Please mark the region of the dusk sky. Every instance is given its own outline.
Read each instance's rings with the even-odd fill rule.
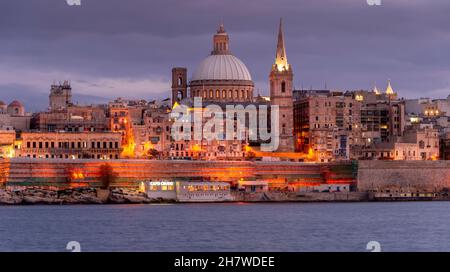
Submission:
[[[50,84],[56,81],[71,80],[75,100],[81,103],[95,103],[117,97],[152,99],[169,97],[171,68],[175,66],[187,67],[190,77],[200,62],[212,50],[212,37],[222,20],[229,35],[231,51],[246,64],[260,93],[267,94],[269,72],[275,56],[276,38],[279,18],[283,16],[288,60],[293,67],[295,87],[323,89],[326,83],[328,88],[342,90],[371,89],[376,81],[379,90],[384,90],[389,78],[400,97],[419,97],[446,98],[450,93],[450,0],[382,0],[382,6],[368,6],[365,0],[185,0],[81,0],[82,6],[68,6],[65,0],[0,0],[0,99],[8,103],[14,98],[23,101],[28,110],[44,110],[47,105]]]

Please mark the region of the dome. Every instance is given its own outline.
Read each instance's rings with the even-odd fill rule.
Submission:
[[[202,61],[193,75],[191,81],[204,80],[240,80],[251,81],[252,79],[250,73],[245,64],[241,60],[234,56],[230,54],[220,54],[216,55],[211,55]]]
[[[14,101],[10,103],[8,107],[23,107],[22,103],[16,100],[14,100]]]

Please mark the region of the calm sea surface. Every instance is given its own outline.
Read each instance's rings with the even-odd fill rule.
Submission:
[[[82,251],[362,251],[366,251],[366,244],[370,241],[379,241],[383,251],[450,251],[450,202],[404,202],[402,203],[350,203],[318,204],[293,203],[285,204],[198,204],[176,205],[130,205],[70,206],[0,206],[0,251],[65,251],[66,245],[69,241],[79,241]]]

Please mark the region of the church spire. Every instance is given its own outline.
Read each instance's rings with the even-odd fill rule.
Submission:
[[[276,54],[275,65],[278,71],[280,71],[289,70],[290,68],[288,63],[287,60],[286,52],[284,39],[283,26],[282,18],[280,18],[277,47]]]
[[[394,93],[393,89],[391,85],[391,81],[389,78],[388,83],[388,85],[386,90],[386,94],[389,95],[393,95]]]
[[[377,87],[377,85],[375,81],[374,86],[372,91],[377,95],[380,95],[381,94]]]

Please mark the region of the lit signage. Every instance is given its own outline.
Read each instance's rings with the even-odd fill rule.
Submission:
[[[162,181],[161,182],[157,181],[158,182],[149,182],[150,186],[173,186],[174,184],[174,182]]]

